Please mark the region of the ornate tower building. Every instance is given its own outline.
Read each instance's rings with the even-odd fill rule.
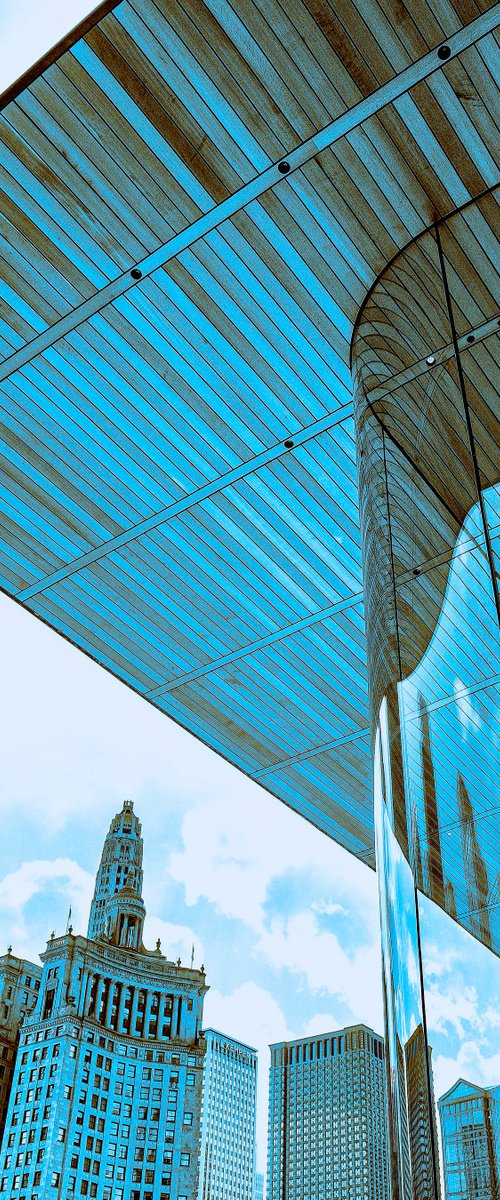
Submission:
[[[104,935],[119,945],[137,948],[141,945],[145,912],[142,895],[143,872],[142,868],[143,846],[140,823],[133,810],[132,801],[125,801],[122,811],[112,820],[104,845],[95,885],[88,926],[88,939],[95,939]]]
[[[52,936],[42,957],[43,969],[36,1005],[20,1027],[19,1045],[0,1159],[0,1191],[13,1200],[68,1200],[85,1195],[100,1200],[195,1200],[197,1191],[204,1040],[201,1036],[205,971],[185,968],[162,955],[159,941],[153,952],[143,946],[142,853],[141,827],[128,800],[110,825],[98,871],[87,937],[76,936],[71,928],[61,937]]]

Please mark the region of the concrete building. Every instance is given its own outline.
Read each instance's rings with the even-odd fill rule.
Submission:
[[[384,1042],[367,1026],[359,1025],[319,1036],[271,1045],[268,1145],[268,1200],[330,1200],[332,1196],[352,1200],[389,1200]]]
[[[254,1200],[255,1177],[257,1052],[252,1048],[213,1029],[204,1030],[206,1049],[203,1083],[203,1096],[199,1191],[197,1200]]]
[[[500,1200],[500,1086],[483,1088],[460,1078],[438,1101],[442,1135],[445,1191],[446,1200]]]
[[[0,958],[0,1140],[3,1133],[18,1042],[20,1024],[34,1007],[37,1001],[42,973],[41,967],[12,954],[12,948],[9,947],[7,954]]]
[[[200,1035],[205,984],[204,971],[184,968],[163,956],[159,942],[153,952],[143,946],[142,849],[141,827],[129,800],[111,823],[98,871],[87,937],[76,936],[70,928],[63,937],[52,936],[42,957],[43,969],[35,1006],[20,1025],[18,1049],[0,1158],[0,1191],[13,1200],[66,1200],[86,1195],[101,1200],[195,1200],[197,1190],[204,1041]]]

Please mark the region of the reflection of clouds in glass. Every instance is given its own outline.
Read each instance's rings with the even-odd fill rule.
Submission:
[[[462,688],[471,687],[499,670],[495,660],[495,646],[500,661],[499,634],[493,592],[482,532],[480,506],[476,503],[466,518],[458,536],[451,563],[441,611],[425,655],[412,674],[397,686],[406,714],[414,713],[417,708],[417,696],[420,690],[428,703],[454,693],[456,679],[460,680]],[[496,490],[492,488],[484,493],[485,500]]]
[[[419,971],[417,952],[417,932],[413,881],[410,868],[391,829],[385,809],[382,814],[387,906],[388,936],[395,1010],[396,1028],[401,1042],[404,1046],[422,1020]]]
[[[495,700],[500,676],[500,640],[490,572],[481,527],[481,508],[476,504],[465,519],[454,549],[442,608],[424,657],[408,679],[397,685],[402,715],[402,738],[411,826],[410,835],[419,888],[458,919],[488,946],[496,943],[495,912],[490,910],[489,890],[497,873],[490,841],[479,818],[497,793],[500,767],[500,724]],[[490,488],[484,494],[485,500],[500,499],[498,489]]]
[[[476,729],[480,729],[482,724],[480,714],[474,706],[475,700],[474,694],[467,693],[464,682],[457,676],[454,681],[454,692],[457,709],[457,716],[464,732],[466,738],[470,730]]]

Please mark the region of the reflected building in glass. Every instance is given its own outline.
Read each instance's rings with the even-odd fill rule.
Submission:
[[[428,1047],[419,896],[422,892],[489,948],[500,952],[500,923],[497,827],[500,744],[498,725],[500,698],[499,571],[500,531],[500,410],[494,363],[499,334],[494,272],[496,201],[489,193],[432,226],[395,257],[371,289],[360,312],[352,344],[352,364],[355,383],[374,760],[376,849],[380,896],[389,1081],[391,1182],[394,1200],[440,1200],[440,1184],[431,1057]]]
[[[440,1099],[438,1103],[441,1125],[444,1167],[445,1200],[500,1200],[500,1086],[483,1088],[460,1078]]]
[[[405,1071],[407,1094],[407,1107],[411,1170],[413,1189],[416,1196],[432,1196],[434,1177],[430,1167],[435,1149],[438,1145],[435,1106],[428,1103],[428,1078],[431,1083],[431,1096],[433,1095],[432,1080],[431,1051],[427,1047],[423,1026],[419,1025],[409,1039],[405,1047]],[[439,1177],[436,1181],[438,1197],[441,1197]]]
[[[320,1036],[273,1044],[271,1050],[269,1107],[267,1200],[327,1200],[331,1197],[348,1197],[353,1200],[390,1200],[387,1149],[387,1119],[384,1042],[367,1026],[360,1025]]]

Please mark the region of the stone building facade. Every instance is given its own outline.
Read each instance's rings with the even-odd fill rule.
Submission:
[[[10,946],[7,953],[0,958],[0,1141],[2,1136],[6,1117],[19,1036],[19,1027],[26,1016],[36,1006],[42,973],[41,966],[13,955]]]
[[[142,853],[141,827],[128,800],[114,819],[105,842],[92,903],[87,937],[75,935],[70,927],[65,936],[51,938],[42,956],[43,968],[35,1006],[22,1023],[0,1159],[0,1191],[13,1200],[75,1200],[83,1195],[103,1200],[195,1200],[197,1194],[204,1041],[201,1035],[205,971],[185,968],[163,956],[159,943],[153,952],[143,946]]]

